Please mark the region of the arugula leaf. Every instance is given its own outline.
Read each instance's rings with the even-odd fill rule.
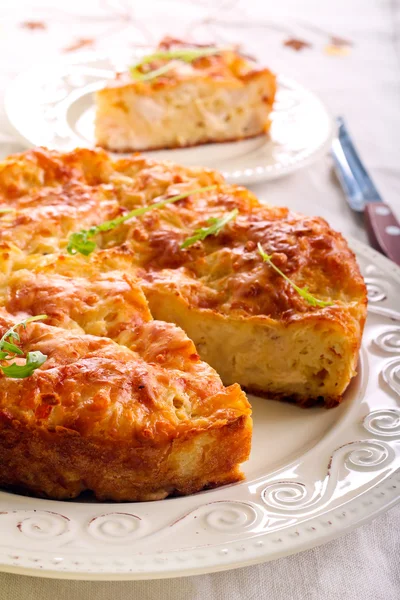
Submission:
[[[8,334],[5,336],[11,338],[9,339],[14,339],[18,341],[18,342],[20,341],[20,337],[18,333],[12,329],[5,333]]]
[[[6,376],[14,378],[24,378],[28,377],[39,367],[46,361],[47,355],[42,354],[40,351],[35,351],[33,352],[28,352],[26,356],[26,362],[24,365],[20,365],[13,363],[8,366],[0,366],[0,368]]]
[[[5,341],[3,341],[2,345],[2,349],[6,350],[9,353],[17,354],[18,355],[22,355],[24,354],[19,347],[13,344],[11,344]]]
[[[89,240],[89,230],[81,230],[80,232],[76,232],[71,234],[69,238],[67,248],[67,252],[72,255],[78,252],[86,256],[90,255],[94,251],[96,247],[96,242]]]
[[[173,69],[174,65],[173,63],[168,63],[158,68],[153,70],[146,73],[142,73],[135,67],[131,67],[130,71],[132,76],[137,80],[144,81],[148,81],[156,78],[162,75],[172,69]]]
[[[168,204],[176,202],[191,195],[216,189],[216,184],[182,193],[176,196],[162,200],[153,204],[138,208],[131,211],[122,216],[112,220],[106,221],[97,226],[94,226],[87,230],[83,230],[71,234],[68,241],[67,252],[73,255],[80,253],[86,256],[90,255],[96,249],[96,243],[90,239],[94,237],[100,232],[104,232],[109,231],[132,218],[140,216],[154,209],[163,207]]]
[[[273,263],[271,259],[271,255],[266,254],[261,244],[258,242],[258,249],[262,259],[266,262],[280,275],[295,289],[298,294],[302,297],[312,306],[324,307],[332,305],[333,303],[328,301],[324,301],[320,300],[315,297],[308,291],[308,287],[301,288],[298,286],[291,280]]]
[[[146,64],[150,63],[156,60],[171,60],[176,59],[188,63],[190,63],[199,58],[218,54],[230,48],[204,47],[206,48],[180,48],[173,50],[169,50],[159,51],[145,57],[134,66],[130,67],[130,71],[133,78],[142,81],[147,81],[155,78],[163,74],[174,67],[173,63],[168,63],[152,71],[146,73],[142,73],[139,68]]]
[[[22,326],[25,328],[28,323],[40,320],[43,320],[47,318],[47,315],[40,315],[29,317],[20,322],[16,324],[4,333],[4,334],[0,340],[0,350],[3,350],[5,344],[9,344],[5,341],[9,338],[16,339],[14,340],[20,341],[20,336],[15,330],[17,327]]]
[[[238,209],[235,209],[230,212],[226,214],[219,218],[210,218],[207,223],[208,227],[203,227],[195,230],[192,236],[188,237],[184,241],[180,246],[181,249],[184,249],[200,240],[204,240],[207,236],[212,235],[217,235],[226,224],[232,220],[235,219],[238,213]]]
[[[47,315],[36,315],[38,316],[29,317],[13,326],[13,327],[6,331],[0,340],[0,360],[9,360],[13,358],[13,355],[24,356],[23,351],[16,345],[6,341],[8,339],[13,339],[19,342],[20,338],[19,334],[14,330],[21,325],[25,328],[28,323],[40,320],[47,318]],[[11,365],[5,366],[0,365],[0,368],[5,375],[14,378],[24,378],[30,376],[34,370],[43,364],[47,358],[47,356],[38,351],[28,352],[26,356],[26,364],[20,365],[13,363]]]

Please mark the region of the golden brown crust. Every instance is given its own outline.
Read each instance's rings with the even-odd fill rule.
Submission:
[[[16,379],[0,375],[0,406],[5,408],[10,419],[32,426],[37,424],[50,431],[63,427],[90,439],[111,439],[125,440],[134,446],[149,442],[159,445],[189,432],[206,430],[214,424],[220,425],[250,412],[246,399],[237,385],[225,390],[214,370],[200,360],[192,343],[181,330],[167,323],[149,321],[128,332],[127,344],[118,344],[109,339],[65,330],[40,323],[30,324],[21,334],[21,347],[25,353],[37,349],[47,356],[47,362],[26,379]],[[0,309],[0,327],[2,333],[19,319]],[[148,347],[149,341],[153,343],[153,349]]]
[[[86,211],[75,218],[54,241],[52,252],[65,247],[70,232],[102,221],[151,202],[159,196],[175,194],[203,186],[216,185],[218,189],[199,195],[195,195],[132,220],[98,237],[99,247],[107,250],[97,255],[100,262],[129,269],[150,285],[178,286],[182,294],[191,294],[190,301],[200,308],[212,309],[222,313],[267,316],[272,319],[294,320],[317,314],[337,320],[352,302],[365,301],[365,286],[353,254],[340,234],[332,230],[324,220],[318,217],[305,217],[283,208],[260,205],[255,197],[245,189],[225,184],[219,175],[211,171],[180,167],[167,163],[159,163],[139,156],[113,161],[102,151],[78,150],[65,155],[39,149],[6,161],[0,174],[0,187],[3,191],[3,206],[13,205],[17,212],[2,215],[0,234],[4,240],[25,250],[24,255],[33,253],[29,250],[51,225],[63,222],[66,206],[77,204]],[[218,216],[234,208],[239,209],[239,216],[228,224],[218,236],[211,236],[185,250],[179,248],[180,243],[197,228],[205,225],[211,216]],[[272,257],[273,262],[300,287],[307,285],[310,292],[319,298],[334,301],[334,306],[320,309],[310,306],[285,280],[264,264],[256,248],[258,241]],[[15,171],[19,163],[21,173],[34,163],[36,171],[29,187],[15,185],[22,176]],[[13,174],[13,189],[7,184],[9,169]],[[26,234],[25,221],[28,217],[31,236]],[[39,229],[32,228],[32,221],[41,223]],[[44,208],[51,208],[51,217],[43,212]],[[43,179],[51,189],[40,187]],[[111,210],[108,203],[112,196],[114,204]],[[74,186],[68,186],[69,178],[74,180]],[[81,200],[81,190],[85,190],[85,199]],[[32,237],[30,246],[25,240]]]
[[[172,69],[154,79],[143,81],[135,81],[129,73],[117,73],[115,79],[109,82],[107,86],[97,93],[106,94],[116,87],[130,87],[142,94],[148,94],[161,89],[170,88],[188,80],[204,80],[209,81],[218,86],[239,86],[248,81],[265,75],[269,77],[273,93],[268,99],[269,103],[273,104],[276,87],[275,77],[269,69],[259,67],[253,58],[243,54],[239,50],[232,47],[221,47],[219,52],[213,55],[197,58],[189,64],[185,64],[181,70],[178,65],[176,69]],[[181,48],[201,48],[201,45],[171,38],[164,38],[156,50],[173,50]],[[158,58],[140,69],[145,73],[147,69],[156,70],[171,59]]]
[[[353,254],[340,234],[332,230],[323,218],[298,215],[285,208],[261,205],[251,193],[243,188],[225,184],[219,174],[209,170],[181,167],[144,158],[139,155],[114,161],[103,151],[78,150],[65,154],[39,149],[8,159],[0,172],[0,188],[4,194],[4,206],[12,203],[17,213],[2,215],[0,234],[6,242],[24,248],[24,255],[31,254],[30,247],[39,245],[35,240],[41,240],[49,222],[62,223],[66,207],[78,203],[81,208],[88,204],[87,213],[66,226],[61,236],[52,241],[52,252],[65,247],[70,232],[95,224],[151,202],[162,195],[171,195],[203,186],[216,185],[217,189],[204,194],[192,196],[138,218],[134,218],[110,232],[97,236],[99,247],[105,249],[96,256],[103,269],[120,269],[131,272],[141,279],[145,288],[174,289],[193,306],[223,314],[265,317],[269,319],[288,322],[320,317],[345,323],[355,308],[366,303],[365,285]],[[182,251],[179,247],[183,240],[212,216],[218,216],[234,208],[239,209],[239,216],[228,224],[218,236],[211,236]],[[257,250],[258,241],[271,256],[273,262],[300,287],[307,285],[310,292],[320,299],[332,301],[334,305],[323,308],[313,307],[282,278],[263,262]],[[27,246],[24,222],[27,217],[40,223],[40,229],[31,229],[31,244]],[[42,213],[43,205],[52,209],[51,218]],[[111,210],[108,204],[111,197],[115,201]],[[27,187],[25,169],[29,172],[29,183]],[[104,205],[108,206],[105,213],[99,214]],[[52,189],[41,187],[42,180]],[[81,199],[81,190],[85,190],[85,200]],[[13,188],[8,182],[11,171]]]
[[[75,497],[85,490],[93,490],[99,500],[130,501],[158,500],[170,495],[181,495],[192,494],[205,488],[234,482],[243,478],[237,464],[246,460],[250,451],[251,433],[250,422],[244,415],[219,427],[200,432],[190,431],[185,435],[155,446],[150,444],[136,447],[121,440],[93,440],[74,434],[71,430],[60,427],[51,432],[40,426],[29,427],[14,420],[10,422],[7,416],[0,410],[0,481],[2,486],[57,499],[66,499]]]
[[[20,485],[54,497],[74,496],[87,486],[100,498],[139,499],[189,492],[239,477],[237,465],[248,455],[251,431],[250,408],[238,385],[225,388],[212,368],[200,360],[197,351],[221,372],[225,384],[238,383],[274,397],[292,397],[301,405],[323,397],[327,406],[339,401],[355,371],[366,308],[365,286],[354,257],[341,235],[331,230],[323,219],[298,215],[285,208],[263,205],[246,189],[229,185],[216,172],[161,163],[137,155],[114,161],[102,150],[79,149],[65,154],[38,148],[9,158],[0,165],[0,206],[14,211],[0,214],[0,305],[0,333],[28,314],[48,313],[47,323],[32,324],[20,333],[23,350],[40,350],[50,358],[25,381],[0,377],[0,399],[3,466],[14,456],[13,468],[0,467],[0,480],[7,485]],[[134,453],[145,447],[157,464],[176,449],[174,469],[165,466],[165,478],[150,482],[132,472],[126,487],[113,490],[111,475],[99,470],[97,483],[87,479],[102,445],[118,444],[112,470],[126,474],[126,446]],[[100,250],[88,258],[65,254],[69,234],[166,197],[210,185],[217,188],[151,211],[95,238]],[[236,207],[239,215],[219,233],[182,251],[180,245],[193,231]],[[310,306],[285,280],[263,262],[256,248],[258,241],[290,280],[333,305],[322,308]],[[205,444],[202,461],[178,476],[180,442],[195,453]],[[57,471],[48,465],[64,470],[64,456],[78,451],[87,462],[57,484]],[[31,462],[44,463],[34,482]],[[47,467],[45,446],[51,439],[51,451]],[[190,334],[188,338],[180,328],[164,321],[174,321]],[[23,451],[31,459],[24,462]],[[62,431],[66,441],[57,436]]]

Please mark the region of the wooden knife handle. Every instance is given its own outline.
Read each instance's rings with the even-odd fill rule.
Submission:
[[[365,220],[365,224],[370,242],[373,247],[383,253],[397,264],[400,265],[400,224],[396,217],[389,206],[382,202],[368,202],[365,207],[364,214]]]

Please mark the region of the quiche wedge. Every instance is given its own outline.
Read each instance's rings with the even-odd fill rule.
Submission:
[[[96,143],[104,148],[115,151],[149,150],[190,146],[213,142],[234,141],[263,134],[269,129],[271,112],[276,90],[276,77],[267,69],[261,68],[250,58],[231,47],[211,47],[198,46],[170,38],[165,38],[152,55],[147,56],[124,73],[117,73],[116,78],[96,93],[96,112],[95,127]]]

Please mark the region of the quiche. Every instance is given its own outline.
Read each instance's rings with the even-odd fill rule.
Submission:
[[[96,93],[96,112],[95,127],[96,143],[104,148],[115,151],[149,150],[199,145],[210,142],[224,142],[253,137],[264,133],[268,130],[276,89],[276,78],[269,70],[258,66],[253,59],[243,55],[236,49],[228,47],[197,46],[170,38],[164,38],[154,53],[145,57],[128,71],[116,74],[115,78]]]
[[[156,500],[171,494],[186,494],[241,479],[240,464],[248,458],[251,440],[251,409],[242,388],[273,398],[291,400],[304,407],[319,402],[330,408],[340,402],[351,379],[355,374],[366,310],[366,289],[354,256],[344,239],[321,218],[301,216],[285,208],[261,204],[248,189],[227,184],[217,172],[159,162],[137,155],[115,161],[103,150],[78,149],[66,154],[39,148],[7,158],[0,166],[0,336],[12,330],[19,333],[19,352],[13,359],[18,368],[32,352],[43,358],[26,378],[7,375],[11,360],[0,360],[0,485],[20,488],[53,498],[71,498],[88,489],[100,499],[125,500]]]

